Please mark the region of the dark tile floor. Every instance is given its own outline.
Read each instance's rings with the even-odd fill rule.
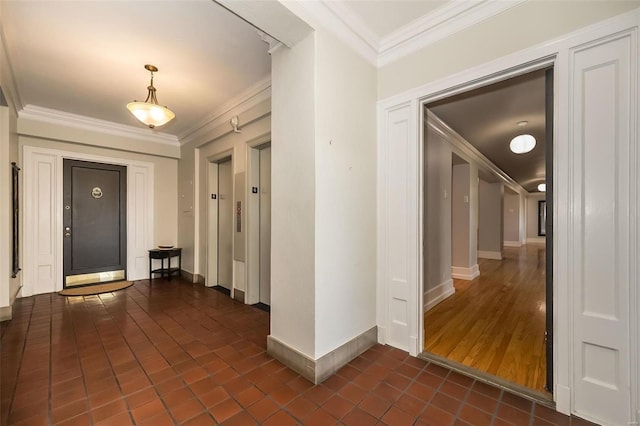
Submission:
[[[1,324],[1,425],[205,425],[221,423],[225,425],[334,425],[524,425],[587,425],[585,421],[560,415],[542,406],[433,364],[411,357],[405,352],[381,345],[374,346],[321,385],[315,386],[265,354],[266,338],[269,331],[269,313],[241,304],[216,291],[182,281],[141,281],[124,291],[93,296],[67,298],[54,294],[19,299],[14,306],[14,319]]]

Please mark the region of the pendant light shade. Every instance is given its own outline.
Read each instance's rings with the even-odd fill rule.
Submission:
[[[174,112],[165,106],[159,105],[156,96],[156,89],[153,85],[153,73],[158,71],[158,68],[153,65],[145,65],[145,67],[151,74],[151,79],[146,100],[143,102],[134,100],[133,102],[127,104],[127,107],[132,114],[140,121],[152,129],[157,126],[161,126],[172,120],[175,116]]]
[[[510,147],[511,151],[517,154],[523,154],[531,151],[536,145],[536,139],[532,135],[526,134],[522,134],[512,139],[510,143]]]

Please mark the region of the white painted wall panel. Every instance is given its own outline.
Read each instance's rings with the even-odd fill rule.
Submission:
[[[419,231],[417,203],[418,187],[417,165],[419,159],[416,134],[413,130],[415,126],[415,105],[411,104],[384,112],[387,145],[385,150],[389,155],[379,160],[385,162],[383,167],[387,172],[382,199],[389,200],[381,221],[383,232],[388,242],[383,248],[381,255],[387,273],[384,284],[388,291],[382,293],[387,300],[387,314],[382,317],[388,322],[383,325],[383,329],[387,327],[386,342],[396,347],[409,351],[414,354],[418,351],[417,344],[418,302],[417,297],[418,281],[417,264]]]
[[[24,170],[25,176],[25,199],[24,203],[25,215],[25,224],[24,229],[25,235],[23,256],[25,264],[23,296],[46,293],[56,291],[57,280],[59,282],[56,254],[56,204],[55,193],[57,178],[56,174],[58,165],[57,156],[30,152],[24,156],[25,164]]]
[[[634,261],[630,258],[630,244],[638,239],[632,233],[636,212],[630,201],[634,199],[637,183],[631,181],[630,154],[635,141],[631,137],[630,130],[633,126],[636,87],[631,78],[634,73],[636,52],[635,35],[629,33],[572,51],[572,89],[571,120],[574,173],[573,177],[575,222],[574,233],[574,304],[574,361],[574,412],[594,421],[609,424],[627,424],[630,419],[630,364],[629,315],[630,285],[635,279]]]

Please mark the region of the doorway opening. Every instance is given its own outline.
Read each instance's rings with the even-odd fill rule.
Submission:
[[[425,104],[423,208],[423,231],[424,355],[480,378],[541,399],[550,400],[553,387],[552,309],[553,295],[552,256],[553,236],[552,221],[546,221],[544,236],[538,236],[539,215],[537,202],[544,199],[544,217],[552,217],[553,125],[553,68],[545,68],[466,92]],[[536,140],[535,148],[525,153],[517,154],[510,150],[510,140],[521,134],[531,134]]]
[[[123,166],[68,159],[63,159],[63,166],[63,283],[64,288],[75,287],[122,280],[126,279],[127,247],[127,227],[126,223],[127,213],[127,168]]]
[[[207,274],[206,285],[220,290],[230,296],[233,285],[233,221],[234,217],[233,198],[233,177],[232,156],[226,156],[218,160],[209,163],[208,174],[209,181],[208,186],[210,195],[208,213],[208,233]]]
[[[269,312],[271,303],[271,166],[271,142],[256,145],[248,148],[249,152],[250,182],[248,206],[250,218],[249,224],[248,243],[249,268],[248,273],[248,295],[247,302]]]

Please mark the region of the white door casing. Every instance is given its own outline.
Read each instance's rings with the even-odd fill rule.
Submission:
[[[218,280],[217,284],[231,290],[233,286],[233,256],[234,214],[233,169],[231,160],[218,163],[218,228],[217,232],[218,236]]]
[[[418,266],[420,234],[414,230],[419,229],[418,216],[418,201],[415,195],[420,187],[418,178],[421,161],[420,149],[418,141],[416,102],[398,106],[383,113],[382,128],[383,139],[388,142],[379,146],[378,183],[382,200],[378,210],[379,243],[378,248],[378,324],[380,341],[410,352],[414,356],[420,353],[417,349],[419,316],[422,302],[416,285],[419,275]],[[419,300],[419,307],[414,302]]]
[[[260,294],[259,301],[270,306],[270,295],[271,291],[270,280],[270,273],[271,269],[270,265],[271,253],[271,152],[271,148],[267,147],[259,150],[260,160],[260,181],[259,185],[260,213],[260,232],[259,243],[260,247],[259,262],[260,275],[259,290]]]
[[[148,250],[153,247],[153,211],[154,190],[153,179],[154,167],[151,163],[29,146],[25,145],[23,149],[24,181],[24,247],[23,252],[24,266],[23,297],[39,294],[60,291],[63,287],[62,267],[63,257],[62,223],[63,171],[63,159],[71,159],[121,165],[127,165],[127,280],[133,281],[148,278]]]
[[[637,48],[635,32],[628,32],[571,50],[570,143],[573,187],[572,210],[574,214],[572,255],[574,300],[573,321],[574,330],[573,351],[574,366],[573,371],[574,409],[577,414],[594,421],[622,425],[628,422],[631,408],[629,394],[630,384],[630,283],[637,283],[636,260],[632,257],[638,241],[635,223],[638,212],[635,201],[638,188],[637,175],[637,141],[634,137],[637,91],[633,76],[637,76]]]
[[[207,171],[208,177],[208,199],[207,234],[207,255],[206,259],[207,269],[207,275],[205,281],[205,285],[209,287],[218,285],[218,201],[219,197],[218,184],[218,164],[214,162],[209,162]]]

